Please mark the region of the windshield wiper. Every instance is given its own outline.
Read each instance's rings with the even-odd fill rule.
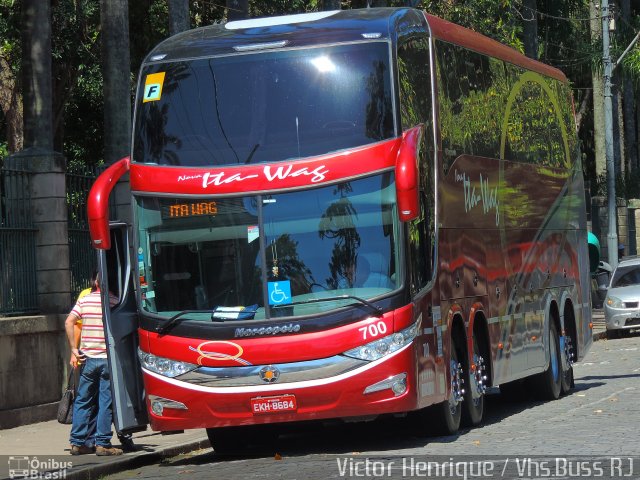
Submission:
[[[318,303],[327,301],[331,301],[347,299],[353,299],[366,306],[370,308],[374,312],[374,316],[381,317],[384,313],[382,308],[366,300],[356,296],[352,295],[345,294],[343,295],[339,295],[320,298],[306,300],[289,303],[271,307],[272,309],[280,307],[285,307],[295,305]]]
[[[174,326],[181,322],[182,318],[186,315],[194,313],[210,313],[210,310],[185,310],[180,312],[179,312],[173,316],[165,323],[156,327],[156,331],[161,334],[165,333]]]

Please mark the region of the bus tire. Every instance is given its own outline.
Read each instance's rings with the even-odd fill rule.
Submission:
[[[569,335],[565,335],[564,340],[564,344],[561,348],[561,360],[562,358],[561,366],[562,370],[561,377],[561,394],[566,394],[570,392],[574,385],[573,366],[572,367],[573,356],[572,337]]]
[[[486,371],[476,335],[474,333],[472,342],[473,348],[471,356],[473,363],[469,364],[468,358],[465,370],[465,391],[462,412],[462,426],[473,427],[480,425],[483,419],[484,407],[484,397],[486,386]],[[472,371],[472,364],[475,368]]]
[[[458,368],[459,362],[455,339],[451,339],[451,357],[450,361],[451,381],[449,398],[445,401],[427,408],[420,412],[422,419],[422,423],[426,430],[432,435],[450,435],[456,433],[460,427],[463,401],[456,399],[455,390],[460,388],[460,382],[465,377],[460,372]],[[457,381],[459,386],[454,385]]]
[[[543,400],[554,400],[559,398],[561,392],[562,382],[562,362],[559,343],[559,336],[555,322],[551,319],[549,329],[549,364],[547,369],[543,372],[533,377],[531,383],[531,392],[537,398]]]

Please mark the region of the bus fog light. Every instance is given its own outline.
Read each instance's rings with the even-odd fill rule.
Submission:
[[[180,410],[189,410],[184,403],[166,398],[155,395],[149,395],[149,399],[151,407],[152,412],[158,416],[162,416],[165,408]]]
[[[164,408],[161,402],[157,401],[153,401],[152,403],[151,401],[151,409],[153,413],[159,416],[162,416]]]
[[[395,395],[397,396],[402,394],[406,392],[407,389],[406,378],[402,378],[402,379],[394,383],[393,384],[391,388]]]
[[[371,385],[365,388],[364,394],[368,394],[385,390],[390,389],[394,393],[394,397],[400,395],[406,392],[407,388],[406,378],[408,374],[404,373],[394,375],[386,379]]]

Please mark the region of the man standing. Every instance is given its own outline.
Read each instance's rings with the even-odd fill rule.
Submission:
[[[74,402],[73,419],[70,437],[72,455],[92,453],[93,449],[86,445],[90,433],[89,427],[92,423],[92,416],[96,415],[95,452],[98,456],[122,455],[123,451],[111,445],[112,401],[110,385],[110,375],[107,363],[107,358],[99,282],[97,278],[91,293],[79,299],[65,321],[65,328],[71,352],[81,365],[81,371],[77,394]],[[82,329],[80,348],[77,348],[74,337],[74,326],[78,320],[82,320]],[[110,294],[110,303],[113,307],[117,302],[117,298]]]

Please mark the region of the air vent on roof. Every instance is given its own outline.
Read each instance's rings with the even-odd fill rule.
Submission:
[[[341,10],[335,10],[333,11],[317,12],[311,13],[261,18],[235,21],[229,22],[225,24],[225,28],[231,30],[254,28],[309,22],[319,20],[333,15],[339,12]]]
[[[271,42],[265,43],[261,43],[242,45],[234,46],[233,49],[239,52],[270,49],[284,47],[288,43],[285,39],[284,41]]]

